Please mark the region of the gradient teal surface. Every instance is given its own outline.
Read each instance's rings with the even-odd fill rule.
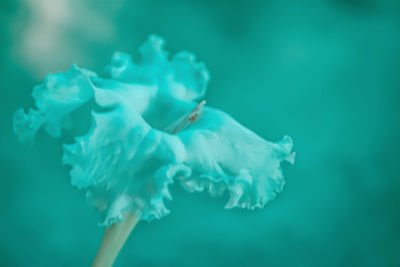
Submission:
[[[284,170],[287,183],[283,192],[263,209],[255,212],[222,209],[228,197],[212,198],[206,193],[194,194],[185,193],[178,185],[170,187],[174,200],[166,204],[172,213],[158,222],[138,224],[114,266],[398,266],[400,262],[400,212],[399,118],[400,112],[400,2],[395,0],[307,1],[52,1],[1,1],[0,8],[0,90],[1,96],[0,181],[1,221],[0,266],[89,266],[102,236],[102,229],[97,226],[98,214],[84,202],[84,196],[70,185],[68,169],[61,165],[61,143],[40,131],[34,150],[28,150],[19,144],[12,131],[12,114],[20,106],[31,106],[33,102],[28,96],[33,86],[42,82],[47,74],[66,70],[74,63],[102,74],[114,51],[121,50],[137,56],[136,48],[153,32],[167,39],[167,48],[174,53],[184,49],[191,51],[209,67],[211,78],[206,98],[210,105],[226,111],[242,124],[268,140],[277,141],[286,133],[294,139],[297,157],[295,166],[285,165]]]

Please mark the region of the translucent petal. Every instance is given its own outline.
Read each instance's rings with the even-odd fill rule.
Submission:
[[[68,72],[47,75],[46,80],[41,84],[33,88],[32,96],[35,101],[37,109],[30,109],[28,113],[24,113],[23,109],[19,109],[14,115],[13,121],[14,131],[21,142],[31,145],[37,131],[43,126],[48,134],[54,137],[59,137],[62,129],[70,127],[69,114],[76,109],[91,99],[93,95],[93,89],[90,80],[91,76],[95,78],[96,74],[90,71],[78,68],[76,65],[73,65]]]
[[[183,51],[174,56],[172,60],[168,60],[168,54],[164,49],[164,39],[153,34],[139,49],[142,57],[142,64],[136,64],[132,62],[131,58],[128,54],[120,52],[115,53],[112,58],[111,64],[108,68],[112,78],[118,80],[130,83],[155,84],[161,85],[162,89],[166,89],[164,93],[172,95],[177,98],[188,101],[201,99],[205,95],[209,79],[209,73],[204,63],[196,61],[195,55],[187,51]]]

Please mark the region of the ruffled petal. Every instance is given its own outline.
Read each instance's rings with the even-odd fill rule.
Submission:
[[[49,74],[43,84],[34,87],[32,94],[36,104],[37,109],[30,109],[28,113],[24,113],[23,109],[20,109],[15,112],[13,120],[14,131],[17,135],[20,141],[29,145],[32,145],[36,132],[43,126],[47,133],[54,137],[59,137],[62,129],[70,127],[70,121],[69,114],[83,104],[90,100],[93,96],[93,89],[89,78],[97,76],[94,72],[78,68],[76,65],[73,65],[68,72],[64,72],[56,74]]]
[[[168,52],[164,50],[165,42],[161,37],[153,35],[139,48],[142,58],[140,65],[133,63],[130,56],[126,53],[120,52],[115,53],[112,58],[111,64],[108,69],[112,78],[118,80],[130,83],[158,84],[164,90],[165,94],[172,95],[179,99],[189,101],[201,99],[205,95],[210,76],[206,66],[203,62],[197,62],[195,55],[187,51],[183,51],[174,56],[171,61],[168,58]]]
[[[72,166],[70,173],[72,184],[80,189],[87,190],[87,196],[90,203],[104,212],[104,219],[101,224],[107,226],[122,219],[125,212],[132,212],[143,219],[149,221],[160,218],[169,213],[162,200],[171,198],[167,187],[172,182],[176,175],[190,175],[190,169],[179,162],[184,151],[179,139],[151,128],[134,107],[131,90],[136,90],[131,87],[115,87],[112,82],[104,82],[97,78],[94,82],[95,102],[106,111],[92,113],[93,121],[91,129],[87,135],[76,138],[76,142],[71,145],[64,145],[64,152],[63,163]],[[121,84],[115,81],[115,85]]]
[[[227,190],[229,191],[229,200],[225,208],[239,207],[251,209],[262,207],[282,190],[285,183],[280,165],[282,161],[294,162],[294,156],[291,152],[293,145],[291,138],[286,136],[279,142],[275,144],[264,140],[235,121],[228,115],[218,110],[206,107],[200,119],[187,129],[177,134],[185,146],[187,158],[183,162],[192,168],[192,175],[180,181],[183,187],[189,192],[207,190],[213,195],[218,195]]]

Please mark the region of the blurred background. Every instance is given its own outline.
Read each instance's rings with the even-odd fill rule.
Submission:
[[[173,53],[183,50],[192,51],[207,64],[211,74],[211,80],[206,98],[209,105],[222,109],[267,140],[277,141],[287,133],[294,139],[297,160],[294,166],[283,165],[287,183],[285,190],[261,211],[223,210],[227,197],[213,198],[206,193],[188,194],[178,186],[170,187],[174,200],[167,205],[173,212],[160,221],[138,224],[114,266],[400,266],[400,139],[400,0],[254,1],[155,1],[3,0],[0,4],[0,177],[0,266],[89,266],[102,237],[102,229],[97,226],[99,218],[95,211],[84,203],[84,195],[69,184],[68,168],[61,165],[61,142],[40,132],[33,151],[18,144],[11,127],[12,113],[19,107],[29,107],[34,104],[30,96],[32,87],[42,82],[46,74],[65,71],[74,63],[105,76],[104,66],[108,64],[113,52],[120,49],[138,58],[138,47],[152,32],[166,38],[167,49]]]

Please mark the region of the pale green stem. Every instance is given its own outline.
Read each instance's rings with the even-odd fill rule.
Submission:
[[[132,214],[126,214],[121,222],[112,224],[110,227],[105,230],[101,244],[98,250],[95,258],[92,264],[92,267],[111,267],[128,237],[140,218],[135,216]]]

